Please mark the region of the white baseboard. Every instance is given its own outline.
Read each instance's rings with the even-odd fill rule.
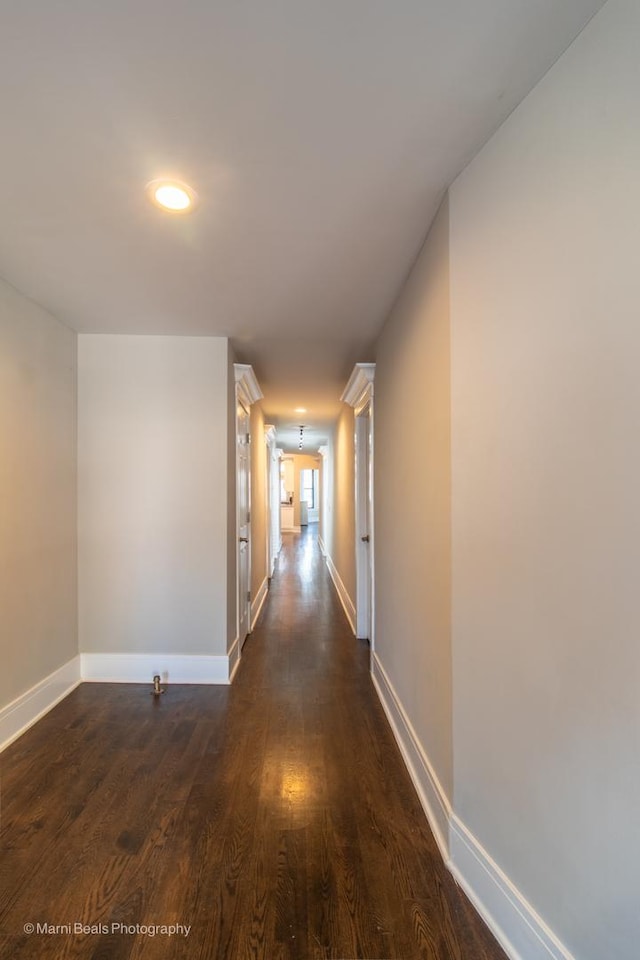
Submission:
[[[326,556],[327,551],[322,537],[319,534],[317,540],[321,552],[323,556]]]
[[[0,753],[55,706],[82,682],[152,683],[153,674],[160,673],[164,683],[230,684],[239,662],[239,645],[236,638],[227,656],[203,656],[111,654],[81,654],[62,666],[0,710]]]
[[[251,603],[251,632],[254,627],[267,596],[269,587],[269,582],[267,577],[265,577],[255,597]]]
[[[401,703],[375,651],[372,655],[372,679],[382,705],[428,820],[441,854],[446,863],[449,859],[450,851],[449,826],[452,813],[450,803]]]
[[[573,955],[559,940],[511,881],[457,816],[453,814],[451,820],[451,859],[448,866],[454,876],[511,960],[574,960]]]
[[[345,586],[331,557],[325,553],[325,561],[334,584],[348,621],[355,636],[356,630],[355,624],[356,618],[356,613],[355,606],[348,593]]]
[[[372,676],[373,682],[445,863],[478,912],[511,960],[574,960],[572,954],[560,941],[452,809],[432,766],[393,687],[375,651],[372,656]]]
[[[70,693],[81,682],[80,669],[80,658],[76,656],[0,710],[0,751],[4,749]]]
[[[103,654],[81,653],[81,680],[91,682],[140,683],[151,684],[154,674],[160,674],[163,683],[186,684],[228,684],[230,680],[230,656],[152,654]]]
[[[239,638],[236,637],[228,652],[229,672],[229,684],[233,681],[236,672],[240,662],[240,647]]]

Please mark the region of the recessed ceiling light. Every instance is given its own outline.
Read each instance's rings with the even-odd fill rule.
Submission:
[[[294,412],[299,413],[305,413],[307,412],[306,408],[300,407],[298,407],[294,409]]]
[[[147,184],[146,191],[149,197],[154,204],[167,211],[178,213],[183,213],[193,209],[197,198],[194,190],[188,185],[179,181],[161,180],[154,180]]]

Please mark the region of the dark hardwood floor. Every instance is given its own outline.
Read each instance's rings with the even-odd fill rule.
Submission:
[[[435,960],[504,960],[504,955],[445,869],[369,678],[368,648],[350,633],[312,533],[285,536],[285,544],[260,622],[245,646],[239,671],[232,687],[174,686],[156,702],[147,686],[84,684],[2,754],[2,814],[0,836],[0,956],[8,960],[82,958],[94,960],[206,960],[341,958],[391,958]],[[128,932],[113,925],[188,926],[190,933]],[[95,926],[93,931],[76,932],[75,923]]]

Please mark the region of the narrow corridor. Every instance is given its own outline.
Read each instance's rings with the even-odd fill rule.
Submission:
[[[233,686],[171,686],[158,703],[139,685],[83,684],[3,755],[3,812],[0,859],[0,956],[8,960],[78,958],[101,960],[206,960],[341,958],[391,958],[437,960],[502,960],[504,955],[445,869],[374,691],[368,672],[369,649],[351,635],[311,527],[302,535],[286,534],[268,600],[254,633],[248,638]],[[23,933],[27,923],[64,927],[76,923],[103,926],[93,932]],[[151,925],[188,925],[188,933],[148,935]],[[117,923],[144,931],[123,934]]]

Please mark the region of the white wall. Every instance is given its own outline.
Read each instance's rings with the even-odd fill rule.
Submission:
[[[109,336],[82,335],[78,339],[79,416],[78,427],[79,615],[80,648],[83,653],[161,653],[199,655],[225,655],[228,647],[227,566],[228,533],[229,355],[226,338]]]
[[[327,456],[322,465],[322,483],[329,493],[326,499],[327,511],[321,518],[320,531],[331,568],[339,577],[344,590],[343,599],[350,611],[350,617],[354,616],[356,592],[355,575],[355,522],[354,503],[355,489],[354,466],[354,417],[352,408],[343,403],[339,418],[329,439]]]
[[[636,960],[640,942],[640,829],[640,614],[638,580],[640,568],[640,110],[640,5],[634,0],[611,0],[463,174],[451,189],[451,293],[452,321],[454,758],[456,813],[565,944],[581,960]]]
[[[408,282],[378,341],[375,383],[375,477],[376,607],[375,611],[376,655],[449,802],[453,792],[451,636],[451,543],[449,249],[449,209],[445,198]],[[449,832],[445,821],[441,826],[445,844]]]
[[[0,709],[77,655],[76,530],[76,334],[0,280],[0,656],[3,664],[0,674]]]

